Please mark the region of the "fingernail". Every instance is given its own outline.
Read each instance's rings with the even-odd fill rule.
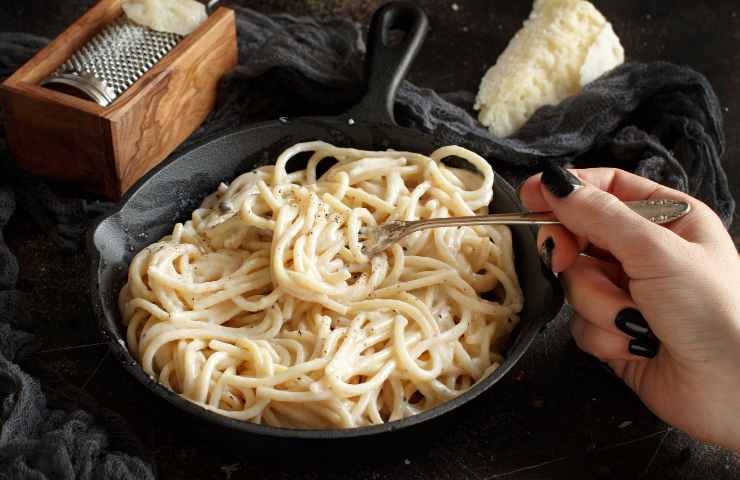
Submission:
[[[543,172],[541,179],[542,183],[548,188],[553,195],[559,198],[563,198],[567,196],[577,189],[582,187],[582,184],[580,180],[567,170],[559,166],[551,164],[547,166]]]
[[[637,309],[631,308],[626,308],[618,313],[615,318],[615,323],[618,329],[629,336],[639,338],[649,338],[653,336],[652,332],[647,322],[641,313]]]
[[[552,271],[552,257],[555,246],[554,238],[548,237],[543,243],[540,249],[540,255],[543,262],[547,267],[548,269]]]
[[[647,358],[653,358],[657,355],[659,347],[659,343],[658,342],[646,339],[635,339],[630,341],[628,349],[631,354]]]

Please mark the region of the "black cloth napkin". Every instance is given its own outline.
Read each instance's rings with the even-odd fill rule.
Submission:
[[[627,169],[688,192],[709,203],[728,225],[735,207],[720,160],[725,148],[718,100],[706,78],[691,69],[665,63],[633,64],[624,65],[586,87],[582,93],[555,107],[542,108],[512,139],[494,139],[469,113],[471,94],[441,95],[406,82],[400,88],[396,106],[398,123],[438,136],[443,142],[461,144],[482,154],[515,186],[550,162],[579,166],[608,165]],[[0,478],[58,479],[87,478],[145,479],[155,477],[154,468],[141,459],[143,453],[135,437],[127,430],[120,417],[98,406],[81,392],[45,377],[41,382],[22,370],[34,343],[33,326],[45,319],[20,316],[23,294],[15,289],[19,266],[2,239],[1,230],[17,208],[32,217],[63,248],[76,248],[91,217],[107,208],[106,204],[59,196],[42,181],[16,170],[0,135],[0,333],[0,403],[3,415],[0,430]],[[224,80],[217,108],[182,148],[205,136],[264,118],[339,113],[355,103],[363,94],[362,58],[364,49],[360,27],[344,19],[324,21],[280,15],[268,16],[237,7],[239,67]],[[9,75],[47,41],[24,33],[0,34],[0,78]],[[51,409],[49,398],[60,407]]]

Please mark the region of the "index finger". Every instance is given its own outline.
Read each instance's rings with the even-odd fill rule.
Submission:
[[[622,170],[610,168],[593,168],[591,169],[575,169],[571,170],[582,180],[601,190],[605,191],[624,201],[643,200],[648,199],[660,189],[664,189],[677,193],[681,192],[672,190],[646,178]],[[549,211],[550,207],[539,188],[541,175],[540,173],[529,178],[521,187],[521,199],[527,209],[534,211]]]
[[[609,168],[571,169],[581,179],[601,190],[608,192],[623,201],[631,201],[657,199],[671,199],[689,203],[692,210],[690,214],[671,224],[669,228],[684,239],[698,243],[712,242],[715,235],[714,230],[721,225],[721,221],[713,211],[702,202],[689,195],[662,185],[651,180],[620,169]],[[537,174],[526,180],[520,188],[520,197],[525,208],[534,212],[551,211],[551,208],[543,194],[540,185],[541,174]]]

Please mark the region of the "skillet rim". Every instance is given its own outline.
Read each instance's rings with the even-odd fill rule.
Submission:
[[[435,419],[455,410],[486,392],[497,383],[517,364],[530,348],[543,328],[558,315],[564,304],[564,295],[561,286],[553,274],[546,269],[542,270],[544,279],[548,282],[552,291],[552,298],[540,316],[530,320],[533,324],[525,337],[513,339],[508,348],[516,347],[514,352],[508,351],[501,366],[461,395],[420,413],[398,420],[384,424],[343,429],[291,429],[237,420],[206,409],[158,383],[144,372],[125,344],[125,337],[119,332],[120,318],[109,318],[100,286],[100,273],[103,262],[102,254],[96,244],[95,239],[101,227],[112,222],[121,230],[115,218],[137,194],[143,191],[151,179],[174,163],[215,142],[225,141],[229,137],[248,134],[253,137],[261,129],[286,127],[284,122],[272,120],[212,133],[178,150],[174,154],[141,177],[126,193],[113,209],[95,220],[88,231],[86,244],[90,262],[90,295],[98,327],[115,357],[134,378],[152,393],[184,412],[205,421],[235,432],[288,439],[311,440],[327,440],[361,438],[410,428]],[[440,144],[433,135],[397,125],[372,123],[359,120],[354,123],[353,128],[388,128],[394,131],[428,143],[432,146]],[[520,211],[524,210],[512,186],[494,170],[496,196],[504,194]],[[328,127],[335,125],[348,126],[344,117],[299,117],[289,120],[291,124],[320,122]],[[536,240],[536,229],[532,226],[524,226],[524,230]]]

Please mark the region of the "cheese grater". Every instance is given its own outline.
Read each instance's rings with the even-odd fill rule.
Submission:
[[[102,106],[108,106],[131,86],[181,41],[184,37],[173,33],[161,32],[136,24],[123,15],[106,27],[78,50],[54,73],[41,83],[44,86],[92,100]]]
[[[4,128],[8,144],[19,166],[28,172],[73,185],[116,201],[145,174],[167,157],[200,126],[215,105],[221,80],[237,63],[236,17],[233,10],[221,7],[196,16],[181,17],[176,7],[193,0],[136,0],[136,4],[164,4],[159,14],[173,16],[140,18],[144,22],[163,28],[181,29],[187,36],[156,31],[129,19],[126,10],[136,16],[147,11],[126,8],[128,0],[95,0],[89,10],[0,84],[0,109],[4,114]]]

